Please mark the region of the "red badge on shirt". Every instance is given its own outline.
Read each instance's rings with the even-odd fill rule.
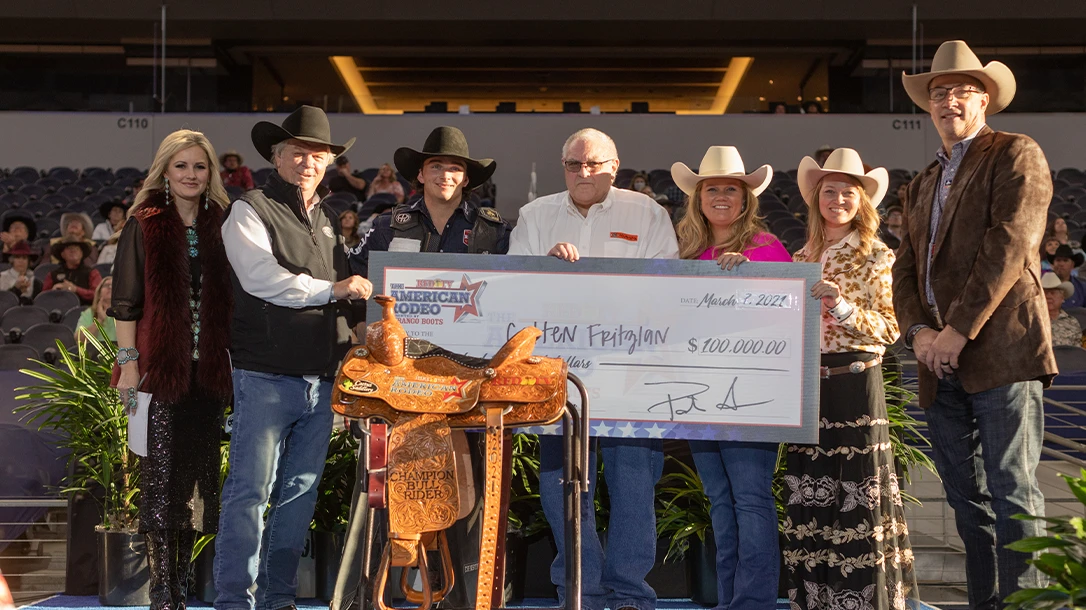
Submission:
[[[465,245],[469,245],[469,241],[472,231],[473,230],[468,229],[464,230],[463,237],[463,244]]]
[[[631,234],[620,232],[611,231],[610,234],[610,238],[616,239],[620,239],[636,243],[638,240],[638,236],[634,234]]]

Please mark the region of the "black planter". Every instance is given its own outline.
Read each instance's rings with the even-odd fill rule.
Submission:
[[[189,594],[202,602],[213,605],[217,594],[215,587],[214,576],[215,539],[212,539],[202,550],[199,555],[195,558],[193,568],[194,575],[193,586]]]
[[[330,601],[334,594],[335,586],[341,558],[345,534],[321,531],[313,531],[312,535],[314,547],[315,569],[315,597],[323,601]]]
[[[534,537],[528,542],[525,554],[523,577],[523,597],[529,598],[557,599],[557,590],[550,580],[550,568],[557,554],[557,550],[551,531],[548,530],[544,536]]]
[[[149,573],[144,535],[130,531],[111,531],[98,528],[96,532],[98,543],[98,569],[99,573],[98,592],[99,602],[104,606],[149,606],[148,589]]]
[[[690,546],[686,553],[688,561],[688,583],[691,600],[700,605],[707,607],[717,606],[718,600],[716,562],[716,547],[711,530],[706,532],[706,539],[704,543],[694,535],[690,539]]]
[[[668,539],[662,538],[657,541],[655,564],[646,577],[646,581],[654,590],[659,598],[684,599],[691,596],[689,582],[688,557],[680,561],[665,562],[669,543]],[[715,589],[715,579],[713,585]]]

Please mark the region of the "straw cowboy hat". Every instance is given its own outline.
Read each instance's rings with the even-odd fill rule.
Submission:
[[[1043,290],[1059,289],[1063,292],[1065,300],[1071,297],[1074,292],[1074,288],[1069,281],[1061,281],[1059,277],[1053,272],[1049,272],[1042,275],[1041,280],[1041,286]]]
[[[941,44],[932,61],[930,72],[913,75],[902,74],[903,86],[914,103],[925,109],[929,108],[928,88],[931,80],[941,75],[956,74],[972,77],[981,82],[985,90],[989,95],[989,103],[984,114],[989,116],[1000,112],[1010,104],[1016,91],[1016,82],[1012,72],[1005,64],[994,60],[984,66],[964,41],[954,40]]]
[[[458,158],[466,163],[468,183],[466,189],[471,190],[483,185],[492,176],[496,169],[496,162],[491,158],[475,159],[470,156],[468,144],[464,133],[456,127],[442,126],[433,130],[426,139],[420,152],[408,147],[401,147],[394,152],[394,163],[398,171],[409,180],[415,179],[426,159],[435,157],[446,156]]]
[[[244,161],[242,155],[237,151],[232,149],[227,151],[220,156],[220,164],[223,165],[225,164],[225,159],[232,156],[236,158],[239,166],[244,165]]]
[[[260,121],[252,128],[251,136],[254,146],[265,159],[272,163],[272,147],[281,142],[291,139],[328,146],[335,157],[344,153],[354,144],[356,139],[352,138],[342,145],[334,144],[331,140],[330,127],[327,115],[320,108],[303,105],[286,117],[280,126],[267,121]]]
[[[830,174],[843,174],[857,178],[863,187],[873,206],[878,206],[888,190],[889,178],[886,168],[879,167],[865,173],[863,163],[857,151],[849,148],[838,148],[831,153],[822,167],[811,157],[807,156],[800,163],[796,178],[802,198],[809,205],[816,205],[818,195],[813,191],[823,177]]]
[[[760,195],[768,186],[772,178],[773,170],[769,165],[763,165],[748,175],[745,171],[745,166],[735,146],[711,146],[705,153],[696,174],[683,163],[679,162],[674,163],[671,168],[672,179],[679,188],[689,196],[693,196],[699,182],[709,178],[730,178],[738,180],[746,184],[755,196]]]

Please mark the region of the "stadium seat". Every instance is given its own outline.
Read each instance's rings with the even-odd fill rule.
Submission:
[[[26,184],[17,191],[31,199],[38,199],[49,193],[47,188],[37,184]]]
[[[91,192],[96,192],[103,188],[102,183],[92,178],[81,178],[75,184],[75,186],[86,189]]]
[[[74,170],[68,167],[53,167],[46,174],[49,178],[57,180],[63,183],[71,183],[78,180],[79,176]]]
[[[0,179],[0,193],[7,192],[12,192],[24,185],[23,181],[14,177],[8,177]]]
[[[61,323],[70,329],[74,333],[75,329],[77,328],[79,319],[82,313],[85,308],[81,306],[77,306],[70,309],[63,315]]]
[[[107,197],[107,199],[111,199],[118,198],[123,199],[127,194],[124,188],[116,186],[108,186],[110,187],[105,187],[98,190],[97,194]]]
[[[24,167],[18,167],[12,170],[9,175],[20,180],[25,184],[32,184],[42,177],[38,169],[22,166]]]
[[[44,217],[36,219],[36,221],[38,232],[38,238],[51,238],[55,232],[60,231],[59,218]]]
[[[15,333],[11,338],[19,339],[26,330],[35,325],[49,322],[49,316],[47,311],[39,307],[31,305],[21,305],[7,310],[0,318],[0,328],[6,336]],[[7,342],[19,342],[10,340]]]
[[[83,170],[81,174],[81,178],[90,178],[98,181],[104,184],[110,184],[115,181],[116,178],[112,172],[106,169],[98,167],[90,167]]]
[[[0,345],[0,370],[7,371],[15,371],[35,366],[27,359],[39,359],[39,354],[35,348],[25,345],[6,345]]]
[[[35,348],[40,354],[44,354],[47,349],[56,349],[56,341],[60,340],[66,348],[76,347],[76,343],[73,331],[63,324],[46,322],[34,325],[23,332],[21,344]]]
[[[1079,322],[1081,327],[1086,328],[1086,307],[1078,307],[1076,308],[1068,308],[1064,310],[1070,315],[1076,318]]]
[[[44,281],[51,271],[59,266],[57,263],[43,262],[38,265],[34,270],[35,276],[38,279]]]
[[[96,264],[94,268],[98,271],[102,278],[109,277],[112,273],[113,263],[104,263],[100,264]]]
[[[144,176],[145,171],[132,167],[123,167],[118,169],[114,173],[114,175],[118,180],[127,178],[138,179]]]
[[[20,193],[10,192],[0,195],[0,204],[2,204],[9,208],[18,207],[25,204],[28,200],[28,197]]]
[[[73,185],[66,185],[57,190],[56,195],[66,197],[70,200],[78,200],[86,196],[86,189]]]
[[[254,183],[257,187],[262,186],[266,182],[267,178],[275,169],[270,167],[265,167],[254,170],[251,172],[253,177]]]
[[[34,305],[40,307],[49,313],[51,322],[60,322],[65,312],[74,307],[80,306],[81,302],[79,298],[75,293],[64,291],[51,290],[42,292],[34,298]]]
[[[41,201],[51,206],[55,209],[60,209],[69,207],[70,203],[70,199],[62,195],[55,193],[42,197]]]
[[[45,188],[47,192],[52,193],[63,186],[64,186],[64,182],[50,177],[46,177],[39,180],[36,184]]]
[[[20,298],[14,293],[9,290],[0,291],[0,316],[9,309],[20,305]]]
[[[778,236],[779,239],[786,244],[790,244],[806,240],[806,227],[795,226],[783,230]]]
[[[1057,368],[1061,374],[1073,374],[1086,372],[1086,349],[1075,346],[1054,346],[1053,351],[1056,358]]]
[[[359,175],[360,178],[366,181],[367,185],[371,183],[373,179],[377,176],[379,172],[379,168],[368,168],[361,171]]]

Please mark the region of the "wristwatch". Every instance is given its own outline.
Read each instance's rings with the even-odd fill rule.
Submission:
[[[118,348],[117,353],[117,365],[123,365],[129,362],[137,361],[139,357],[139,351],[133,347],[131,348]]]

